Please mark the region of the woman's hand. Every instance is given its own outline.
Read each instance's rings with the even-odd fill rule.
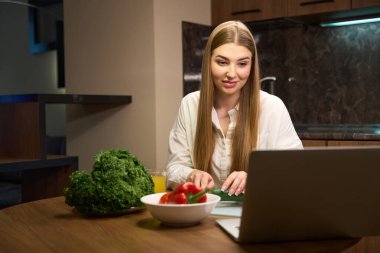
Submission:
[[[204,171],[194,169],[189,175],[187,178],[188,183],[189,182],[193,182],[196,186],[201,188],[203,189],[207,188],[210,189],[214,187],[214,181],[210,174]]]
[[[234,171],[228,176],[226,180],[223,184],[221,190],[224,191],[228,189],[228,195],[234,195],[232,194],[238,195],[243,192],[244,194],[246,184],[247,174],[245,171]]]

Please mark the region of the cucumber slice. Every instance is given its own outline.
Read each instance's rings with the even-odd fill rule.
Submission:
[[[220,189],[213,189],[209,192],[216,195],[217,195],[221,197],[221,201],[243,201],[244,195],[243,193],[242,193],[237,196],[235,195],[229,196],[227,191],[223,191]]]

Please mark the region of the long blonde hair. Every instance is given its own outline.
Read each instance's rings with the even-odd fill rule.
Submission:
[[[259,66],[255,42],[253,36],[247,27],[241,21],[228,21],[217,26],[212,32],[208,40],[204,53],[202,65],[202,77],[200,89],[200,98],[198,110],[196,133],[194,147],[194,152],[195,168],[201,170],[210,172],[212,155],[213,155],[215,142],[214,137],[214,128],[212,122],[211,116],[214,100],[215,88],[212,80],[211,69],[211,55],[216,48],[227,43],[234,43],[246,47],[252,54],[252,60],[250,76],[240,93],[238,112],[237,113],[236,125],[232,140],[232,147],[231,154],[232,158],[231,165],[231,171],[246,170],[247,168],[250,151],[256,147],[258,138],[258,123],[260,98],[259,100],[260,87]]]

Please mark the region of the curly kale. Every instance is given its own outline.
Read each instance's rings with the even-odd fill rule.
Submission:
[[[145,167],[137,157],[125,150],[110,150],[108,151],[102,151],[96,154],[92,172],[91,175],[84,171],[75,171],[70,177],[70,182],[68,187],[64,189],[64,194],[67,205],[76,207],[78,211],[84,214],[110,214],[121,213],[132,207],[144,207],[140,200],[142,196],[154,193],[154,184],[152,178],[148,173]]]

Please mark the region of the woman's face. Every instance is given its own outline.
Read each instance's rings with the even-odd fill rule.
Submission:
[[[213,52],[211,56],[211,71],[213,82],[216,88],[216,94],[225,95],[239,95],[241,89],[246,83],[249,77],[252,63],[252,54],[246,47],[238,45],[234,43],[228,43],[220,46],[216,48]]]

